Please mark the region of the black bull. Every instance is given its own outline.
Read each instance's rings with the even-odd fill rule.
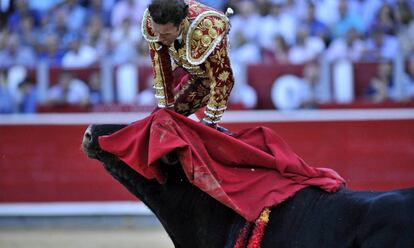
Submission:
[[[372,192],[354,191],[344,188],[335,194],[327,193],[317,188],[309,187],[299,192],[292,198],[273,208],[268,226],[264,234],[262,247],[313,247],[317,248],[362,247],[372,248],[385,247],[401,247],[414,248],[414,189],[407,189],[384,192]],[[147,180],[113,155],[103,151],[99,147],[97,139],[100,135],[110,134],[126,125],[92,125],[86,130],[83,142],[83,149],[89,157],[99,160],[110,174],[151,209],[160,221],[171,238],[176,247],[200,248],[205,247],[231,247],[236,237],[242,222],[241,217],[188,182],[185,177],[179,165],[162,164],[163,172],[167,178],[167,183],[162,185],[153,180]]]

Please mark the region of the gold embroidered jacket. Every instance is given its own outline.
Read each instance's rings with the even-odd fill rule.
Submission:
[[[234,83],[233,75],[228,54],[228,45],[227,36],[230,26],[227,16],[211,8],[192,0],[185,0],[189,7],[189,13],[184,22],[185,26],[182,32],[182,47],[177,50],[172,44],[169,48],[158,43],[158,38],[152,29],[152,21],[148,9],[145,11],[142,24],[142,32],[144,37],[149,43],[151,57],[153,65],[155,82],[154,87],[156,91],[155,97],[157,98],[159,107],[174,107],[173,79],[172,70],[175,65],[181,67],[191,75],[191,82],[200,82],[204,85],[209,85],[210,89],[210,93],[205,113],[203,120],[209,123],[214,124],[219,122],[226,108],[229,95]]]

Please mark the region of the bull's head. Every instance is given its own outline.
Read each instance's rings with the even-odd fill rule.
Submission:
[[[98,140],[99,136],[112,134],[113,133],[125,127],[127,125],[115,124],[106,124],[102,125],[90,125],[86,130],[84,134],[82,144],[82,148],[85,153],[89,158],[98,159],[100,158],[99,155],[103,155],[104,153],[101,149],[99,145]]]
[[[143,201],[156,215],[167,231],[176,247],[223,247],[226,240],[229,227],[235,217],[235,213],[192,185],[186,179],[181,165],[175,155],[167,155],[160,159],[162,171],[167,179],[167,183],[163,185],[159,184],[156,180],[148,180],[142,176],[114,155],[102,150],[99,145],[98,140],[99,136],[111,134],[125,127],[127,125],[107,125],[92,125],[87,128],[84,135],[82,143],[82,148],[88,157],[99,160],[108,172],[134,195]],[[211,236],[217,237],[211,241]]]

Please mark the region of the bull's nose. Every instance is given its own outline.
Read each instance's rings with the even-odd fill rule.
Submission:
[[[88,147],[92,142],[93,139],[91,127],[90,125],[86,130],[83,137],[83,142],[82,142],[84,147]]]

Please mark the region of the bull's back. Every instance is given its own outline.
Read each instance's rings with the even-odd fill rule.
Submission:
[[[274,208],[271,217],[263,242],[263,247],[304,247],[308,248],[339,247],[414,247],[412,236],[414,225],[413,221],[414,207],[414,190],[410,189],[380,193],[376,192],[366,192],[343,189],[336,193],[328,193],[316,188],[310,187],[299,192],[292,198]],[[386,237],[396,237],[391,239]],[[395,242],[397,238],[401,240]]]
[[[399,247],[403,248],[414,247],[414,188],[409,189],[398,190],[380,193],[370,198],[367,212],[358,230],[357,243],[359,247]]]

